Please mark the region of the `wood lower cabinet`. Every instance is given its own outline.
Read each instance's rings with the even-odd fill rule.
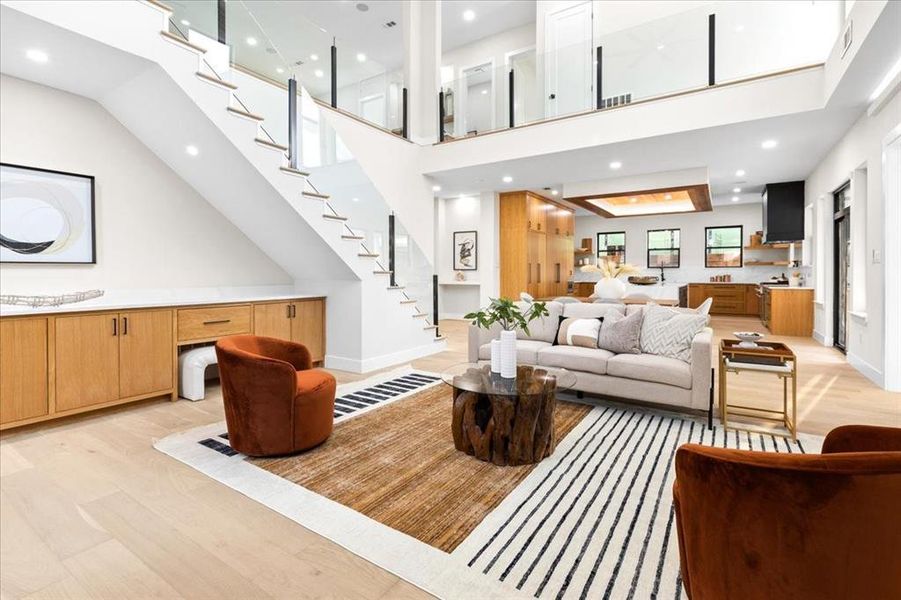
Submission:
[[[46,318],[36,318],[4,321],[0,322],[0,424],[8,423],[47,415],[49,411],[48,386],[48,323]]]
[[[56,317],[55,322],[55,412],[61,412],[114,401],[120,398],[119,387],[119,315],[114,314]]]
[[[173,313],[170,309],[157,311],[140,311],[120,314],[119,357],[119,397],[124,398],[171,390],[174,386],[173,359],[174,338],[173,333]]]
[[[748,284],[739,283],[735,284],[688,284],[688,306],[695,309],[708,298],[713,298],[710,314],[735,315],[757,314],[756,302],[749,303],[748,295],[756,295],[756,284]],[[749,308],[754,308],[753,312],[749,312]]]
[[[255,335],[271,337],[293,341],[305,345],[309,350],[314,363],[324,362],[325,348],[325,302],[321,299],[305,299],[288,302],[258,303],[253,306],[253,330]]]

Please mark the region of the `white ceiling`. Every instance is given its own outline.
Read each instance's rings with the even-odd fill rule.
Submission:
[[[498,33],[536,21],[536,0],[443,0],[441,20],[442,30],[442,51],[446,52]],[[472,10],[475,14],[474,21],[465,21],[462,14],[467,10]]]

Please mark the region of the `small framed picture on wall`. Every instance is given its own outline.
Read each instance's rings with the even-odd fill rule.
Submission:
[[[94,264],[96,260],[94,209],[94,176],[0,163],[0,263]]]
[[[477,270],[477,260],[478,256],[477,239],[477,231],[459,231],[453,233],[453,269],[456,271],[473,270]]]

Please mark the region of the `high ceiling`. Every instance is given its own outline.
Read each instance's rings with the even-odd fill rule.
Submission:
[[[442,51],[446,52],[501,32],[536,21],[536,0],[443,0],[441,22],[442,28]],[[474,11],[474,19],[468,22],[464,17],[464,13],[468,10]]]

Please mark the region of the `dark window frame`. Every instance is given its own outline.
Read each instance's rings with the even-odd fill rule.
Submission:
[[[622,259],[620,264],[626,264],[626,231],[613,231],[611,232],[597,232],[596,237],[597,246],[596,257],[599,263],[602,257],[601,242],[601,236],[619,235],[623,235],[622,254]],[[603,254],[604,258],[611,256],[608,250],[604,249]]]
[[[681,262],[681,228],[664,228],[660,229],[648,230],[646,232],[647,245],[646,252],[646,264],[647,268],[680,268]],[[661,248],[650,248],[650,234],[656,232],[679,232],[679,244],[677,247]],[[650,262],[651,251],[665,251],[676,252],[677,261],[675,266],[657,266],[651,267]]]
[[[744,240],[743,225],[727,225],[723,226],[715,226],[705,227],[705,233],[704,256],[705,268],[743,268],[743,246]],[[734,229],[739,228],[739,246],[708,246],[709,231],[717,229]],[[739,249],[739,264],[734,266],[728,265],[715,265],[711,266],[709,263],[710,249],[722,250],[735,249]]]

